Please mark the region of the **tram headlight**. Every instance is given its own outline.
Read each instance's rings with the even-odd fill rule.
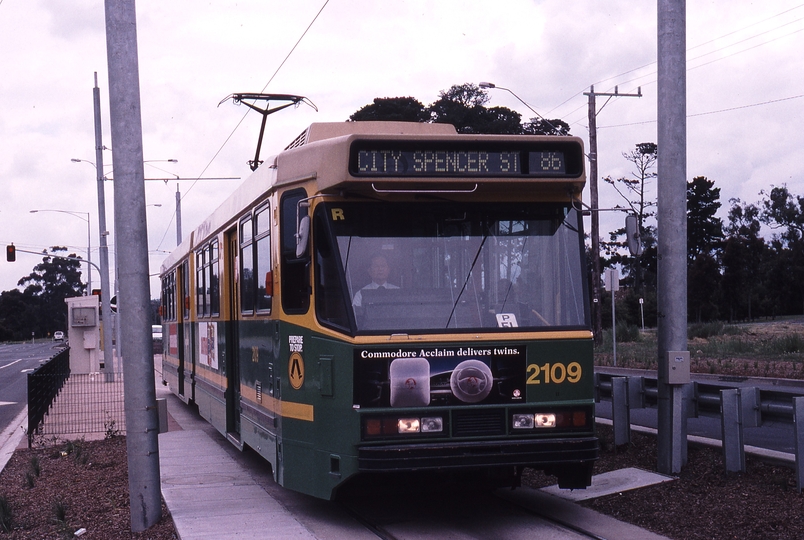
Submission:
[[[540,428],[549,428],[556,427],[556,414],[534,414],[534,421],[535,427]]]
[[[363,436],[368,438],[383,437],[404,437],[417,434],[427,436],[432,436],[441,433],[445,430],[445,422],[444,417],[417,417],[383,416],[381,417],[369,417],[363,419]]]
[[[522,414],[517,413],[513,415],[513,429],[520,429],[547,428],[553,428],[557,426],[557,421],[556,414],[550,413]]]
[[[439,417],[423,417],[421,420],[421,431],[424,433],[439,432],[443,432],[443,418]]]
[[[397,424],[399,434],[410,433],[417,433],[421,431],[421,423],[419,418],[399,418]]]

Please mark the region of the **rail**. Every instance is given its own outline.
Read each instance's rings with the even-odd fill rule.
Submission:
[[[27,431],[29,448],[31,447],[33,438],[42,424],[47,413],[70,375],[69,347],[62,350],[27,376],[28,410],[28,424]]]

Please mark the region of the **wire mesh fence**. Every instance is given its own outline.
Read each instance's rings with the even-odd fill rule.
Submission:
[[[87,440],[100,439],[125,434],[123,372],[97,372],[95,373],[70,373],[67,377],[48,409],[37,424],[28,427],[29,447],[37,437],[44,439],[73,439],[79,437]],[[56,379],[65,375],[57,373],[40,374],[37,383],[42,386],[50,384],[43,378],[48,377]],[[29,377],[29,388],[31,383],[30,377],[38,377],[32,373]]]

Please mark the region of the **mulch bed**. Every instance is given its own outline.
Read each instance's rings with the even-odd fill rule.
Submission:
[[[81,539],[109,539],[170,540],[178,538],[173,522],[163,502],[161,521],[143,533],[132,533],[129,506],[126,441],[124,436],[100,441],[76,441],[38,448],[17,450],[0,475],[0,538],[17,539],[53,539],[76,538],[75,532],[84,529]]]

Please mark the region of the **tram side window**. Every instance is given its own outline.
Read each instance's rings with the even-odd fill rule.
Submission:
[[[181,299],[183,316],[184,320],[188,320],[190,316],[190,283],[189,264],[189,260],[185,260],[182,264],[182,269],[181,273],[182,285],[179,297]]]
[[[175,271],[170,273],[169,280],[168,296],[167,305],[167,314],[169,320],[176,320],[176,275]]]
[[[213,240],[196,253],[196,286],[197,292],[196,296],[197,300],[196,312],[199,317],[205,317],[214,316],[219,314],[219,285],[218,244],[217,240]]]
[[[254,309],[254,298],[255,294],[254,277],[254,256],[253,227],[251,215],[241,219],[240,228],[240,283],[241,311],[244,313],[253,313]]]
[[[175,316],[176,312],[175,307],[175,271],[172,271],[164,277],[162,281],[161,316],[162,320],[165,321],[175,320]]]
[[[204,275],[204,251],[202,250],[196,253],[196,312],[197,316],[202,317],[204,316],[204,294],[206,289]]]
[[[316,312],[320,320],[325,324],[330,325],[337,329],[346,331],[350,330],[349,307],[346,300],[348,297],[337,257],[337,252],[333,247],[333,243],[326,222],[325,213],[321,206],[322,210],[316,211],[314,222],[314,236],[316,240],[315,263],[316,295]]]
[[[271,261],[270,226],[270,207],[267,205],[257,210],[256,217],[256,267],[254,273],[256,280],[256,309],[259,311],[270,311],[273,291],[273,279]]]
[[[220,311],[219,292],[219,259],[218,240],[213,240],[209,246],[207,262],[208,262],[207,275],[207,289],[208,309],[205,308],[205,312],[210,315],[215,316],[219,315]]]
[[[296,233],[300,214],[297,210],[298,203],[307,196],[303,188],[287,192],[283,195],[281,201],[281,238],[282,306],[286,313],[300,314],[308,311],[310,302],[309,263],[308,258],[296,259]]]

